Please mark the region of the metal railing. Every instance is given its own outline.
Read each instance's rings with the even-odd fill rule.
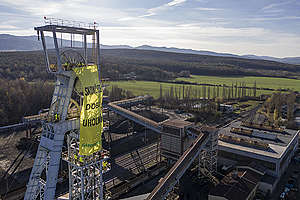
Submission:
[[[47,17],[45,15],[44,19],[44,23],[47,25],[67,26],[71,27],[86,28],[97,28],[99,24],[95,22],[89,23],[79,21],[64,19],[59,18]]]

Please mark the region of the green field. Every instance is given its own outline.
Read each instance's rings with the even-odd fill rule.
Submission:
[[[160,83],[162,86],[163,92],[167,91],[170,87],[174,86],[179,86],[179,84],[164,83],[148,81],[119,81],[115,82],[110,82],[109,85],[111,85],[107,88],[110,90],[111,86],[114,85],[129,91],[133,92],[133,94],[137,96],[142,95],[148,94],[154,97],[154,98],[158,98],[160,94]]]
[[[261,77],[255,77],[251,76],[247,77],[230,77],[208,76],[204,76],[192,75],[191,78],[178,78],[175,80],[181,80],[190,82],[201,83],[218,84],[222,84],[231,85],[232,83],[241,82],[245,82],[247,86],[253,86],[255,81],[258,88],[261,87],[265,88],[280,89],[290,89],[296,91],[300,91],[300,80],[283,78]]]
[[[227,77],[205,76],[198,76],[192,75],[192,78],[178,78],[175,80],[181,80],[191,82],[211,84],[218,84],[220,85],[225,84],[230,86],[234,83],[239,82],[237,83],[245,82],[246,86],[250,87],[254,86],[254,82],[256,81],[257,88],[263,87],[261,88],[284,89],[291,89],[296,91],[300,91],[300,80],[281,78],[259,77]],[[182,87],[182,84],[162,83],[158,82],[146,81],[118,81],[116,82],[110,82],[109,85],[110,85],[108,89],[110,90],[111,86],[115,85],[121,88],[131,91],[136,95],[142,95],[149,94],[155,98],[159,98],[160,89],[160,85],[162,85],[163,93],[170,89],[172,86],[177,88]],[[257,95],[264,94],[269,94],[273,92],[271,91],[257,90]],[[201,90],[202,86],[190,86],[193,88],[198,88]],[[222,95],[222,89],[220,89],[220,95]],[[184,85],[187,87],[190,85]]]

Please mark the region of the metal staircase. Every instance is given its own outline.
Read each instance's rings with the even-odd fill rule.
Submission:
[[[133,160],[139,173],[141,173],[145,171],[145,167],[143,163],[139,153],[137,149],[136,151],[130,153]]]

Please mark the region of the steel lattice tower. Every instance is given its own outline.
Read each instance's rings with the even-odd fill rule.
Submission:
[[[74,159],[74,155],[78,155],[79,135],[80,120],[79,117],[71,117],[68,111],[75,82],[76,75],[73,71],[62,65],[62,53],[58,45],[57,33],[64,34],[70,34],[72,38],[75,34],[83,36],[83,56],[81,56],[80,64],[85,66],[88,65],[87,46],[87,35],[96,38],[95,52],[97,52],[95,60],[98,67],[99,79],[101,78],[100,73],[100,53],[99,30],[95,29],[95,23],[86,26],[76,22],[68,22],[69,24],[61,20],[45,18],[47,26],[35,27],[39,37],[41,37],[44,53],[47,72],[54,74],[56,77],[56,83],[47,120],[42,122],[42,132],[38,149],[27,187],[24,200],[32,200],[37,198],[51,200],[55,199],[55,194],[62,151],[65,135],[67,136],[68,153],[62,157],[69,163],[69,191],[70,199],[103,199],[102,164],[104,157],[102,151],[97,152],[90,156],[86,156],[82,158],[83,162],[78,162],[78,159]],[[54,66],[49,59],[44,32],[48,32],[52,33],[56,56],[56,63]],[[63,43],[61,37],[61,45]]]
[[[69,134],[67,135],[67,139],[68,153],[62,157],[68,162],[69,172],[69,199],[103,199],[103,188],[102,175],[103,169],[102,162],[108,157],[104,156],[105,152],[101,151],[95,153],[89,156],[85,156],[81,157],[81,160],[77,159],[74,155],[78,155],[79,151],[79,134],[78,130],[74,130]]]
[[[213,132],[212,130],[211,133],[209,135],[209,139],[204,149],[199,155],[199,176],[201,173],[201,171],[207,176],[211,178],[213,177],[213,176],[217,171],[217,163],[218,143],[218,131],[216,128]]]

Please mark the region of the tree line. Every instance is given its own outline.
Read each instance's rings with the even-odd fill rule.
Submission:
[[[16,123],[20,122],[23,116],[25,116],[37,114],[40,109],[44,108],[48,108],[51,100],[54,87],[53,83],[39,81],[30,83],[20,79],[14,80],[10,80],[0,79],[0,125],[2,126]]]
[[[269,122],[277,126],[281,125],[283,120],[281,119],[286,119],[287,121],[286,125],[290,128],[294,128],[295,127],[294,116],[295,109],[296,94],[292,91],[288,93],[279,93],[281,92],[274,93],[267,99],[263,105],[263,107],[262,111],[267,117]]]
[[[300,71],[299,66],[269,61],[234,58],[187,54],[172,53],[168,52],[121,49],[114,49],[110,50],[106,49],[101,51],[101,58],[100,58],[102,74],[103,78],[109,78],[112,80],[118,80],[120,75],[135,72],[138,80],[161,81],[172,80],[176,77],[187,76],[191,73],[197,75],[230,76],[261,76],[284,77],[294,78],[300,75]],[[54,76],[47,73],[45,69],[45,65],[44,56],[42,51],[30,51],[26,52],[0,52],[0,78],[12,80],[23,78],[27,81],[46,80],[54,80]],[[52,64],[56,63],[55,51],[49,49],[49,59]],[[89,51],[89,57],[91,60],[91,51]]]
[[[160,85],[160,91],[159,100],[162,104],[171,106],[174,105],[178,105],[181,101],[185,104],[189,104],[199,100],[217,100],[221,102],[225,100],[242,99],[248,97],[252,97],[256,98],[258,96],[257,92],[256,81],[251,87],[247,86],[245,82],[236,82],[229,86],[225,84],[221,85],[217,85],[209,86],[211,85],[187,86],[184,85],[180,86],[171,86],[168,90],[164,91],[162,85]]]

